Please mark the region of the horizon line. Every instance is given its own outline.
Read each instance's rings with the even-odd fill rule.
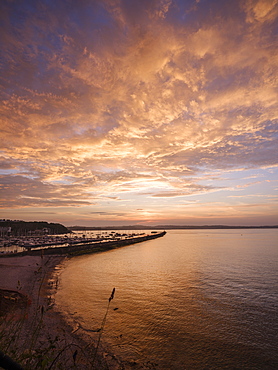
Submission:
[[[77,225],[71,226],[65,226],[70,229],[75,229],[86,230],[93,229],[97,230],[102,229],[123,229],[121,230],[128,229],[225,229],[223,228],[230,229],[244,229],[257,228],[255,229],[262,228],[278,228],[278,225],[256,225],[258,226],[252,225],[244,226],[236,225],[238,226],[228,225],[175,225],[168,224],[164,225],[156,225],[152,226],[142,225],[137,225],[107,226],[81,226]]]

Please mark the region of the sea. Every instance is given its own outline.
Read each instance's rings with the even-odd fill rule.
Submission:
[[[118,358],[138,364],[150,369],[166,370],[177,369],[278,369],[278,229],[257,229],[205,230],[168,230],[164,237],[101,253],[75,257],[66,261],[62,269],[58,291],[55,298],[58,307],[69,320],[95,338],[105,315],[108,303],[109,307],[101,340]],[[112,301],[108,301],[114,287],[116,290]]]

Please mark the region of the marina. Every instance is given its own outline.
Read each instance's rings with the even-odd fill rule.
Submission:
[[[0,256],[23,255],[28,254],[37,255],[42,253],[45,254],[80,254],[101,251],[139,242],[160,237],[165,235],[165,232],[153,232],[147,233],[143,232],[133,233],[121,233],[113,231],[108,232],[84,234],[72,233],[70,235],[58,235],[24,236],[18,237],[2,236],[0,243]]]

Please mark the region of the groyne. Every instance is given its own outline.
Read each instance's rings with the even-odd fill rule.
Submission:
[[[4,254],[0,257],[19,256],[32,255],[36,256],[45,255],[60,255],[75,256],[84,254],[95,253],[106,251],[113,249],[146,241],[162,237],[166,234],[166,231],[162,231],[164,232],[151,234],[129,238],[117,240],[112,240],[97,242],[84,242],[77,245],[72,245],[61,247],[52,247],[31,249],[21,252],[13,254]]]

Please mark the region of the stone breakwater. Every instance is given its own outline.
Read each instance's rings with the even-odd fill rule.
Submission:
[[[163,232],[129,238],[118,240],[112,240],[96,242],[84,242],[76,245],[72,245],[61,247],[50,247],[41,249],[39,248],[27,250],[16,254],[17,256],[32,255],[36,256],[45,255],[62,255],[75,256],[85,254],[101,252],[113,249],[146,241],[162,237],[167,233],[164,230]],[[7,256],[5,257],[12,256],[9,254],[0,256],[2,257]]]

